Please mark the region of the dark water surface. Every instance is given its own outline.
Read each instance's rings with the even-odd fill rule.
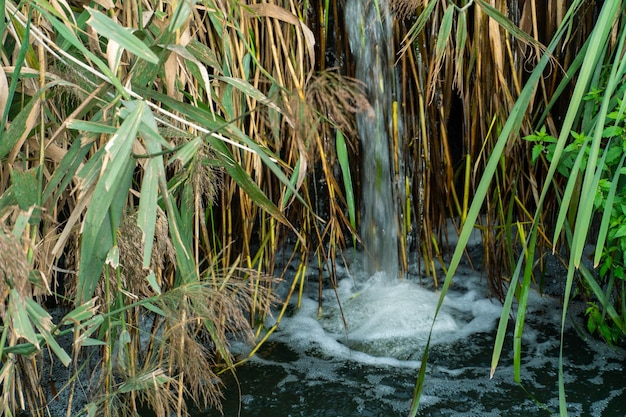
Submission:
[[[253,359],[237,370],[237,378],[225,376],[224,416],[262,416],[407,416],[422,355],[438,296],[435,292],[420,287],[414,278],[391,282],[381,277],[363,278],[345,270],[338,292],[349,328],[347,334],[337,309],[332,307],[335,294],[329,289],[324,294],[326,308],[318,318],[315,285],[311,284],[301,309],[283,320],[278,330]],[[418,416],[558,416],[558,366],[561,310],[559,300],[531,294],[523,341],[522,386],[513,381],[512,338],[506,339],[500,364],[493,379],[488,379],[496,326],[501,310],[500,304],[489,299],[484,292],[485,283],[479,276],[466,271],[457,278],[434,327],[426,380]],[[624,353],[585,336],[575,307],[566,327],[564,347],[564,371],[570,416],[626,416],[626,381]],[[216,410],[196,414],[202,417],[220,416]],[[244,354],[248,346],[235,346]]]

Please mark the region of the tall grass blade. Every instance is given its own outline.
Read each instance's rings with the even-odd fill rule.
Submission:
[[[116,43],[139,58],[143,59],[153,64],[157,64],[160,60],[149,47],[132,33],[132,31],[121,26],[100,12],[90,8],[85,8],[91,16],[87,22],[102,36]],[[181,5],[187,2],[182,0]]]
[[[570,7],[562,24],[547,48],[534,70],[529,77],[495,143],[475,193],[460,234],[459,239],[448,268],[433,320],[433,326],[453,277],[456,271],[487,194],[490,184],[493,179],[505,147],[508,142],[517,132],[532,98],[536,87],[542,76],[543,71],[549,63],[552,54],[561,38],[566,32],[567,25],[580,3],[575,1]],[[425,371],[420,370],[410,412],[411,417],[416,415],[419,404],[420,396],[425,377]],[[500,349],[494,348],[494,355],[492,359],[492,375],[499,360]],[[504,335],[500,333],[506,331],[506,326],[500,323],[496,341],[504,341]],[[421,366],[426,367],[428,356],[428,343],[422,358]],[[539,203],[540,208],[546,191],[544,187],[544,193]],[[508,295],[513,296],[515,291],[510,291]],[[552,176],[557,167],[553,167]],[[508,304],[512,304],[512,299]]]
[[[348,209],[350,224],[355,231],[356,229],[356,214],[354,192],[350,169],[349,159],[344,136],[340,130],[337,130],[336,135],[336,146],[338,162],[342,171],[343,180],[345,191],[346,202]],[[356,247],[356,237],[353,232],[353,243]]]
[[[113,235],[117,230],[121,217],[136,161],[132,157],[132,145],[136,138],[142,116],[146,106],[142,104],[135,107],[105,147],[106,152],[102,160],[103,165],[102,174],[97,183],[91,199],[98,203],[90,205],[85,218],[81,248],[80,271],[77,284],[78,305],[92,298],[96,286],[100,277],[106,256],[113,243]]]
[[[2,108],[2,112],[0,112],[0,132],[3,132],[9,115],[10,105],[13,101],[13,98],[19,82],[19,74],[24,65],[25,58],[28,50],[31,48],[31,44],[29,40],[30,36],[30,30],[31,24],[30,20],[27,20],[24,30],[22,40],[16,61],[15,60],[13,75],[10,86],[5,86],[6,90],[6,100]],[[3,6],[1,9],[4,15],[5,9],[4,4],[1,5]],[[3,69],[3,75],[4,81],[6,84],[6,77]],[[1,22],[4,26],[4,17]],[[0,152],[0,158],[2,158],[2,152]],[[3,30],[0,34],[4,34]]]

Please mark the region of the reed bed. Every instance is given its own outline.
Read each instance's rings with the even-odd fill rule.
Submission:
[[[312,255],[334,276],[335,258],[348,246],[359,246],[361,154],[354,114],[368,110],[367,84],[356,79],[340,2],[201,0],[2,1],[0,84],[0,231],[1,415],[13,416],[21,409],[41,416],[58,392],[45,386],[47,361],[58,361],[75,376],[61,389],[69,399],[65,414],[135,415],[144,406],[161,416],[187,413],[187,400],[201,407],[220,407],[219,373],[233,371],[238,360],[228,350],[233,335],[260,345],[275,328],[263,329],[263,321],[273,305],[284,315],[287,301],[305,285],[306,265]],[[390,47],[399,88],[393,103],[389,146],[397,207],[400,270],[406,271],[414,256],[445,297],[472,227],[479,225],[483,234],[484,265],[494,295],[503,299],[505,307],[494,351],[493,367],[497,365],[513,300],[518,300],[516,335],[521,336],[526,299],[545,252],[570,253],[564,307],[575,283],[590,302],[590,330],[613,343],[621,343],[625,313],[623,275],[607,272],[623,266],[619,178],[625,160],[616,144],[622,133],[622,4],[549,1],[541,8],[534,2],[472,0],[463,2],[392,0],[386,19],[392,19],[394,38]],[[287,241],[300,265],[287,299],[277,299],[273,289],[286,272],[274,270],[276,252]],[[596,261],[605,271],[595,275],[579,261],[593,216],[600,219]],[[444,225],[455,218],[461,236],[444,278],[437,276],[436,260],[443,264],[448,249]],[[71,403],[79,387],[86,387],[88,399],[76,409]],[[426,366],[421,368],[411,413],[416,413]],[[63,308],[64,316],[53,319],[47,306]],[[518,381],[521,346],[515,343],[516,375]],[[605,191],[600,198],[589,198],[597,188]]]

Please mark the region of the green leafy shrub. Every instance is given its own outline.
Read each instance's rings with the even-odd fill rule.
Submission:
[[[591,334],[596,334],[610,344],[616,344],[623,340],[626,333],[624,326],[626,295],[626,181],[624,164],[626,160],[626,122],[625,107],[621,98],[626,91],[626,84],[615,90],[606,116],[602,132],[602,147],[599,152],[600,163],[595,171],[598,180],[593,202],[596,218],[601,214],[601,221],[596,247],[598,255],[594,261],[595,275],[598,285],[603,291],[602,295],[595,294],[595,300],[589,302],[585,313],[587,317],[587,328]],[[557,171],[566,178],[572,175],[575,168],[581,173],[587,168],[587,159],[592,149],[591,137],[585,133],[571,132],[571,141],[563,150],[557,166]],[[547,133],[545,127],[524,138],[535,143],[532,150],[532,159],[534,164],[541,158],[545,158],[549,164],[553,162],[557,139]],[[587,109],[597,114],[604,94],[604,88],[592,87],[584,99],[587,103]],[[581,286],[586,297],[590,299],[594,299],[594,290],[587,280],[580,280]],[[606,314],[608,304],[614,309],[618,317],[612,317]],[[596,117],[591,117],[587,121],[590,126],[596,122]]]

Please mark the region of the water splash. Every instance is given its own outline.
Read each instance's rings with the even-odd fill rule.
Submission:
[[[365,83],[371,108],[367,111],[357,115],[357,124],[362,146],[362,182],[361,233],[366,251],[365,271],[371,275],[377,272],[384,272],[389,279],[395,279],[398,275],[397,209],[393,191],[389,145],[389,134],[392,130],[393,83],[393,64],[391,30],[392,26],[387,0],[346,0],[345,16],[350,46],[356,65],[356,77]]]

